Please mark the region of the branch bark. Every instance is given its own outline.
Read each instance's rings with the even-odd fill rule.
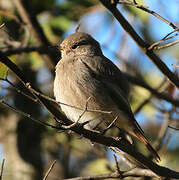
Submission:
[[[95,175],[91,176],[82,177],[70,178],[64,180],[92,180],[90,179],[96,180],[100,180],[112,178],[121,179],[128,177],[148,177],[146,176],[151,177],[159,177],[156,174],[149,170],[140,168],[136,168],[132,169],[128,171],[120,171],[120,174],[117,172],[112,173],[108,174]]]

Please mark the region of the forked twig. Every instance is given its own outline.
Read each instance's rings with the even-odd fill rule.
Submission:
[[[173,36],[161,39],[161,40],[154,43],[148,47],[148,50],[152,50],[157,48],[157,46],[163,42],[164,42],[175,37],[176,36],[178,35],[176,34],[174,35]]]
[[[168,44],[155,47],[154,46],[154,50],[158,50],[170,47],[175,45],[179,43],[179,40],[176,40],[176,41],[169,43]]]

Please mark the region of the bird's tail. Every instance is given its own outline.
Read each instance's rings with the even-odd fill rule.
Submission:
[[[157,161],[158,163],[160,160],[160,158],[158,154],[150,144],[143,134],[137,129],[133,131],[135,132],[134,133],[137,137],[147,148],[154,156],[154,157]]]

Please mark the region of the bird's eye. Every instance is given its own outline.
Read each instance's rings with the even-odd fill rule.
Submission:
[[[72,46],[72,49],[76,49],[78,46],[79,45],[75,44]]]

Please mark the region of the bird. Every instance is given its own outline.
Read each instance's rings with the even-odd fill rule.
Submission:
[[[61,52],[61,58],[56,66],[54,85],[54,95],[57,102],[60,102],[61,109],[69,119],[75,122],[83,123],[87,122],[84,128],[92,129],[101,123],[110,123],[114,121],[115,126],[138,138],[155,158],[158,162],[160,158],[158,154],[150,144],[144,134],[144,132],[136,120],[130,106],[128,101],[129,87],[129,83],[122,72],[113,62],[103,55],[99,42],[94,39],[91,35],[83,32],[75,32],[64,39],[58,48]],[[86,113],[84,110],[86,106]],[[104,113],[106,112],[112,112],[110,113]]]

